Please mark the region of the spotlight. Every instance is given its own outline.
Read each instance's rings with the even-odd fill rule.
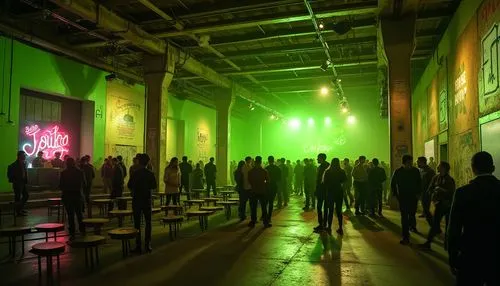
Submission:
[[[108,81],[112,81],[117,78],[117,76],[114,72],[110,74],[105,76],[105,80]]]
[[[350,124],[354,124],[356,121],[356,119],[354,115],[349,115],[347,118],[347,123]]]
[[[252,112],[253,111],[255,110],[255,106],[251,103],[250,103],[249,108]]]
[[[318,27],[320,28],[318,29],[324,29],[324,24],[323,23],[319,23]]]
[[[270,117],[271,120],[277,120],[277,116],[274,114],[273,113]]]
[[[331,64],[329,60],[327,60],[320,66],[321,70],[326,71],[327,71],[328,67],[329,69],[330,64]]]
[[[314,119],[313,118],[309,118],[308,120],[308,124],[309,126],[313,126],[314,124]]]
[[[325,96],[328,95],[329,91],[330,90],[326,87],[323,87],[320,89],[321,95]]]
[[[348,113],[348,111],[349,111],[347,107],[342,107],[341,111],[343,112],[341,113]]]
[[[324,121],[325,125],[327,125],[327,126],[331,125],[332,121],[330,117],[326,117]]]
[[[292,129],[298,129],[300,127],[301,123],[299,119],[290,119],[288,122],[288,126]]]

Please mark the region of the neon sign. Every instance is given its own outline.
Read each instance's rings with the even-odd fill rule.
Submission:
[[[65,132],[60,130],[60,126],[54,125],[44,129],[39,128],[39,126],[35,124],[36,125],[29,125],[24,128],[24,133],[27,137],[28,142],[23,144],[22,149],[28,156],[36,156],[37,152],[44,151],[44,158],[48,159],[53,158],[56,152],[60,152],[62,157],[69,152],[69,135]]]

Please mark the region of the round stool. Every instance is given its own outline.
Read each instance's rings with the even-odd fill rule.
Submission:
[[[185,213],[188,218],[193,217],[198,217],[201,230],[204,231],[208,229],[208,216],[214,213],[214,211],[189,211]]]
[[[209,198],[204,198],[204,201],[208,204],[213,203],[213,204],[215,207],[218,200],[219,202],[219,198],[213,197]]]
[[[136,238],[139,232],[137,229],[133,228],[117,228],[119,229],[115,229],[108,231],[108,235],[109,235],[111,239],[120,240],[121,240],[122,244],[122,253],[124,258],[129,255],[130,249],[130,240]]]
[[[53,234],[54,241],[57,241],[57,232],[64,230],[64,224],[56,223],[42,223],[44,224],[39,224],[34,227],[38,232],[44,232],[46,235],[46,242],[47,242],[49,237],[48,235],[51,231]]]
[[[188,206],[190,207],[194,204],[198,204],[200,208],[202,205],[203,207],[204,202],[205,202],[204,200],[194,199],[192,200],[188,200],[184,201],[185,206],[186,210]]]
[[[177,237],[177,233],[184,218],[181,216],[169,216],[162,218],[163,225],[168,224],[169,226],[169,235],[171,240],[173,240]]]
[[[152,208],[152,212],[153,216],[155,214],[161,213],[162,209],[163,208]]]
[[[123,226],[123,221],[124,217],[128,216],[132,216],[133,212],[132,210],[112,210],[114,211],[109,211],[110,216],[113,216],[118,218],[118,226],[121,227]]]
[[[99,214],[103,216],[107,215],[109,203],[110,204],[113,201],[110,199],[94,199],[96,200],[92,200],[92,204],[94,204],[98,206],[99,208]]]
[[[236,201],[220,201],[222,202],[217,202],[218,205],[220,205],[224,206],[225,210],[226,219],[228,220],[230,219],[232,214],[231,210],[231,206],[240,204]]]
[[[201,211],[213,211],[213,212],[217,211],[224,210],[224,207],[222,206],[205,206],[200,208]]]
[[[32,246],[30,252],[38,256],[38,264],[39,284],[41,284],[42,273],[41,272],[41,257],[45,257],[47,266],[46,269],[47,281],[47,285],[52,285],[53,280],[52,259],[55,255],[57,259],[57,273],[59,276],[60,270],[60,254],[64,253],[65,249],[65,244],[58,242],[46,242],[44,243],[39,243]]]
[[[21,237],[22,249],[22,254],[24,254],[25,239],[24,238],[25,235],[31,233],[32,231],[31,227],[9,227],[11,228],[6,228],[0,229],[0,237],[8,237],[9,249],[9,254],[13,257],[15,257],[16,253],[16,240],[19,235]]]
[[[168,216],[168,212],[171,210],[173,211],[175,215],[182,215],[183,211],[183,207],[178,205],[168,205],[166,206],[162,206],[161,210],[165,211],[165,215]]]
[[[93,227],[94,229],[94,233],[97,235],[99,235],[101,231],[102,226],[105,224],[109,223],[109,219],[101,218],[86,218],[88,219],[83,219],[82,223],[86,226],[84,227]]]
[[[105,237],[96,235],[92,235],[86,236],[79,237],[67,243],[73,248],[81,248],[85,249],[85,265],[87,268],[94,269],[94,249],[95,251],[95,265],[99,265],[99,257],[98,246],[105,243],[106,239]]]

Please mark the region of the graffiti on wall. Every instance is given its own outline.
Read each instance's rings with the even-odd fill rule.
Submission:
[[[209,158],[209,134],[208,130],[200,128],[198,128],[197,131],[197,137],[196,139],[198,152],[199,154],[199,160],[202,160],[203,162],[207,162]]]
[[[496,23],[491,26],[487,32],[485,32],[481,40],[481,62],[478,80],[479,88],[479,108],[481,116],[497,110],[500,109],[500,69],[498,59],[500,46],[498,41],[500,40],[498,23]]]
[[[467,183],[473,178],[473,174],[470,165],[470,158],[472,157],[476,150],[474,141],[472,131],[467,131],[467,132],[451,137],[451,142],[453,150],[459,150],[451,157],[452,163],[451,161],[452,174],[458,186],[463,185]]]

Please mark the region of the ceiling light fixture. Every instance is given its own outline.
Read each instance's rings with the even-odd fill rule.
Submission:
[[[328,60],[326,60],[320,67],[322,71],[327,71],[331,64],[332,63]]]
[[[329,91],[330,90],[326,87],[322,87],[320,90],[321,95],[325,96],[328,95]]]

